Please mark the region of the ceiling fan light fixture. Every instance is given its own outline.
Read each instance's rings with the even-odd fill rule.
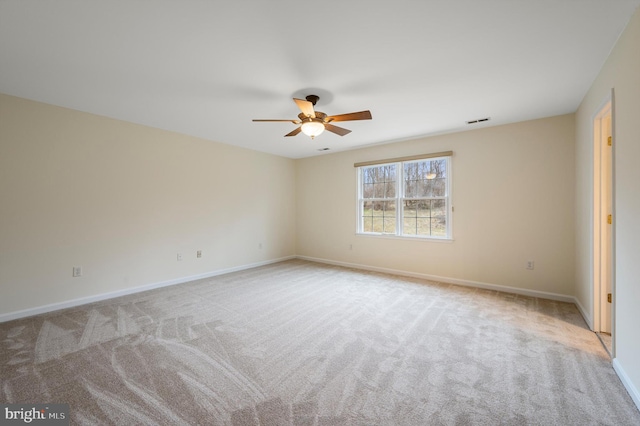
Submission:
[[[311,119],[302,123],[301,128],[302,132],[309,136],[313,139],[324,131],[325,127],[322,122]]]

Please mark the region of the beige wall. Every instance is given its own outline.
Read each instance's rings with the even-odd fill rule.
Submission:
[[[590,245],[592,239],[593,161],[592,123],[593,117],[612,88],[615,92],[614,109],[614,138],[615,248],[615,358],[614,364],[629,388],[635,389],[636,404],[640,405],[640,333],[638,329],[640,322],[640,167],[638,162],[640,158],[640,10],[637,10],[583,101],[576,114],[576,147],[577,175],[576,204],[577,280],[576,295],[581,304],[593,314],[592,265]]]
[[[298,205],[297,252],[300,256],[401,271],[572,296],[574,292],[574,138],[575,122],[572,114],[556,117],[439,136],[304,159],[297,161],[297,201]],[[454,242],[403,239],[389,239],[355,235],[356,223],[356,172],[352,164],[357,162],[448,150],[453,150],[453,204],[455,209],[453,223]],[[527,260],[535,260],[535,271],[525,270]]]
[[[295,162],[288,159],[8,96],[0,95],[0,298],[0,315],[27,309],[149,285],[295,255]],[[83,266],[83,277],[72,279],[72,266]],[[196,250],[203,250],[203,258],[196,259]],[[176,261],[177,252],[183,253],[183,262]]]

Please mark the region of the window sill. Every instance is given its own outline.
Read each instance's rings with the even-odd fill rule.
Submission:
[[[409,241],[427,242],[442,243],[453,243],[455,239],[451,238],[438,237],[404,236],[392,235],[386,234],[364,233],[356,233],[355,235],[358,237],[372,238],[381,239],[387,239]]]

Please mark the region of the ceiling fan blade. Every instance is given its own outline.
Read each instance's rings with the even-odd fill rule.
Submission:
[[[343,136],[351,132],[351,130],[332,125],[328,123],[324,124],[326,130],[332,132],[341,136]]]
[[[314,118],[316,117],[312,102],[295,98],[293,98],[297,105],[305,116],[311,117]]]
[[[350,113],[331,116],[326,117],[326,121],[329,122],[347,121],[362,120],[372,119],[371,112],[368,110],[364,111]]]
[[[300,124],[300,121],[298,120],[282,119],[254,119],[251,121],[256,122],[291,122],[295,124]]]
[[[295,136],[301,132],[301,127],[299,127],[289,133],[284,136],[286,137]]]

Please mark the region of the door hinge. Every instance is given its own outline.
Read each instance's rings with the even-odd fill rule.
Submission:
[[[608,146],[612,146],[612,136],[608,136],[607,140]]]
[[[610,213],[607,217],[607,222],[608,224],[612,224],[612,216]]]
[[[608,303],[612,303],[612,295],[613,294],[609,293],[607,295],[607,301]]]

